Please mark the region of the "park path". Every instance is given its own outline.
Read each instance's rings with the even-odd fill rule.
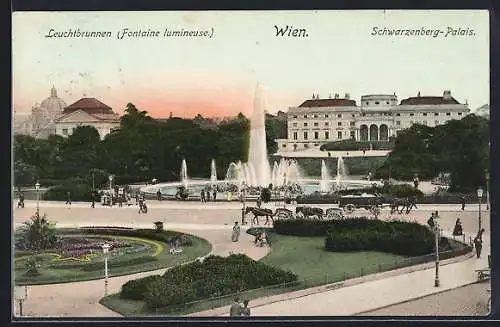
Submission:
[[[489,253],[489,213],[484,211],[483,226],[486,230],[484,240],[483,257],[450,264],[441,268],[441,287],[433,288],[434,270],[430,269],[400,275],[297,298],[288,293],[282,301],[258,306],[258,300],[251,304],[253,315],[271,316],[316,315],[346,315],[358,313],[464,285],[475,280],[474,270],[487,267],[486,258]],[[245,253],[253,259],[259,259],[266,255],[267,249],[253,246],[251,236],[242,231],[240,242],[235,244],[230,241],[231,228],[234,221],[239,220],[241,204],[228,204],[212,203],[202,206],[198,203],[161,203],[150,201],[150,212],[146,215],[138,215],[135,207],[127,208],[108,208],[98,207],[91,209],[85,203],[76,203],[70,208],[61,203],[40,203],[41,213],[47,213],[50,220],[57,221],[58,227],[70,227],[100,225],[114,225],[140,227],[152,227],[152,221],[166,219],[165,228],[194,234],[207,239],[213,246],[212,253],[225,256],[231,252],[238,253]],[[29,287],[28,298],[24,307],[24,314],[30,316],[81,317],[119,316],[98,303],[104,292],[103,279],[94,281],[36,286]],[[381,215],[380,219],[400,218],[417,221],[425,224],[431,210],[440,210],[441,225],[444,230],[452,230],[456,218],[461,218],[464,231],[470,233],[477,231],[477,209],[470,205],[463,211],[457,211],[457,205],[439,205],[427,206],[419,205],[419,210],[407,216],[390,216],[385,209]],[[165,269],[119,277],[110,278],[109,293],[116,293],[126,281],[154,274],[164,273]],[[34,203],[27,202],[27,208],[14,210],[14,224],[19,225],[33,213]],[[227,315],[227,308],[216,311],[204,312],[204,316]]]
[[[97,303],[104,295],[104,281],[101,279],[89,281],[70,283],[29,286],[28,291],[28,297],[23,306],[23,316],[42,317],[117,317],[121,315]],[[269,249],[253,246],[253,237],[242,230],[240,241],[236,243],[230,241],[232,227],[224,225],[202,226],[194,224],[181,226],[177,224],[175,230],[196,235],[205,239],[212,244],[211,254],[226,256],[231,253],[244,253],[254,260],[258,260],[267,254]],[[109,278],[109,294],[119,293],[122,285],[128,281],[152,275],[165,273],[166,269],[161,269],[153,271]],[[59,223],[58,227],[73,227],[74,224]],[[134,224],[135,227],[151,227],[151,224]],[[165,229],[174,229],[172,225],[166,224]],[[17,305],[14,311],[18,314]],[[98,225],[91,223],[87,225]],[[213,227],[208,229],[202,227]]]

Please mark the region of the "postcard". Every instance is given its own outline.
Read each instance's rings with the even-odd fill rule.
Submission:
[[[14,175],[13,191],[13,313],[17,318],[52,317],[246,317],[380,316],[486,316],[491,306],[489,119],[489,12],[484,10],[338,10],[288,11],[13,12],[12,94]]]

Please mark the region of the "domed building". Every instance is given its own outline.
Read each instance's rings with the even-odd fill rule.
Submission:
[[[56,117],[60,116],[67,105],[64,100],[57,96],[57,92],[54,86],[53,86],[50,93],[50,96],[42,101],[40,105],[36,105],[32,110],[32,113],[30,118],[31,126],[31,135],[38,138],[46,138],[50,135],[56,133],[56,129],[54,121]]]

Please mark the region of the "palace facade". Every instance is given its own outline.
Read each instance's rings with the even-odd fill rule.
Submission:
[[[452,95],[450,91],[444,91],[442,96],[421,96],[419,91],[416,97],[412,97],[402,100],[399,104],[396,94],[390,95],[379,94],[361,96],[359,105],[347,94],[341,99],[337,93],[333,98],[320,99],[318,95],[313,95],[312,99],[305,101],[297,107],[290,107],[287,114],[287,139],[276,139],[280,152],[299,151],[314,148],[319,148],[323,144],[340,140],[353,139],[359,141],[388,141],[391,136],[395,136],[401,131],[417,123],[429,126],[441,125],[452,119],[460,119],[466,116],[470,111],[468,105],[459,103]]]

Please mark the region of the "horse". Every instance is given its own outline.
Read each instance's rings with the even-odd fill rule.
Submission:
[[[393,214],[395,212],[401,214],[402,214],[404,209],[407,208],[408,208],[408,202],[404,199],[397,198],[393,198],[392,201],[392,203],[390,205],[391,210],[391,214]],[[399,207],[401,206],[401,208],[399,211]]]
[[[264,208],[248,207],[246,207],[245,211],[245,215],[251,212],[254,216],[252,222],[258,224],[259,224],[258,216],[265,216],[266,220],[265,224],[266,226],[269,222],[269,217],[274,224],[274,218],[273,220],[274,215],[272,210]]]
[[[323,209],[322,208],[312,207],[303,206],[300,206],[296,207],[296,214],[301,213],[306,217],[315,216],[319,217],[317,218],[322,218],[324,213]]]

